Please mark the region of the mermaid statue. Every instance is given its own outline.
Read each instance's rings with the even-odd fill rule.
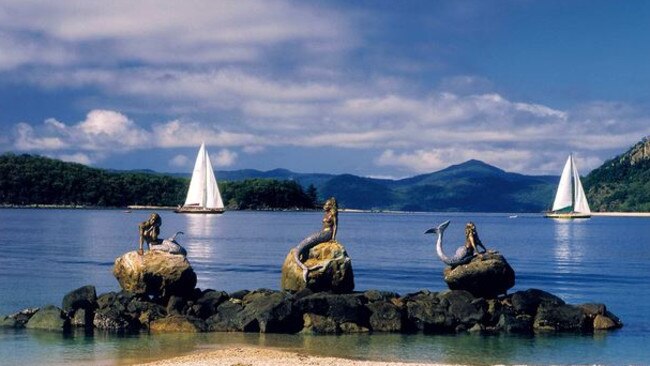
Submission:
[[[322,264],[311,268],[307,267],[302,260],[308,258],[310,249],[319,244],[322,243],[336,240],[338,217],[338,210],[336,200],[334,197],[330,197],[325,203],[323,207],[325,213],[322,221],[323,225],[320,231],[312,234],[301,241],[294,251],[294,259],[303,272],[303,278],[307,283],[309,271],[323,266]]]
[[[138,225],[139,233],[139,247],[138,254],[144,255],[143,244],[146,243],[149,251],[157,251],[166,252],[172,254],[179,254],[184,256],[188,255],[186,251],[176,240],[176,237],[184,232],[181,231],[177,232],[170,238],[162,240],[158,238],[162,221],[161,217],[156,213],[152,213],[149,218],[149,219],[143,222]]]
[[[424,234],[434,233],[438,235],[437,239],[436,248],[437,254],[441,261],[453,268],[459,265],[466,264],[470,262],[474,256],[485,253],[487,251],[478,236],[475,224],[472,222],[467,222],[465,229],[465,236],[466,240],[464,245],[459,247],[451,258],[444,254],[442,247],[443,233],[451,221],[446,221],[435,228],[428,229]],[[479,251],[478,247],[482,248],[482,251]]]

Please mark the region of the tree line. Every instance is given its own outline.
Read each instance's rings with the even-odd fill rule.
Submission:
[[[161,174],[154,174],[138,172],[114,172],[44,157],[25,154],[19,155],[7,153],[0,156],[0,204],[21,206],[34,205],[88,206],[107,207],[125,207],[129,205],[175,206],[183,203],[189,186],[189,179]],[[229,209],[303,209],[316,207],[317,193],[312,185],[306,192],[297,182],[266,179],[253,179],[243,181],[223,182],[219,183],[223,198]]]

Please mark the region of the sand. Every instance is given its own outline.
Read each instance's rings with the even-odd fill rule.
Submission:
[[[298,365],[321,366],[334,366],[338,365],[345,366],[425,366],[440,365],[438,364],[410,363],[400,362],[387,362],[354,360],[339,358],[314,356],[285,351],[244,346],[242,347],[233,347],[229,348],[197,353],[149,363],[139,364],[143,366],[197,366],[201,365],[230,366],[279,366]]]

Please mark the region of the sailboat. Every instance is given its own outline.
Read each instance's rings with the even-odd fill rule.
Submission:
[[[208,153],[204,143],[202,143],[198,153],[185,203],[174,211],[178,213],[191,213],[220,214],[225,211],[223,202]]]
[[[545,217],[565,219],[586,218],[591,217],[591,211],[572,155],[569,156],[563,169],[555,198],[551,211],[545,213]]]

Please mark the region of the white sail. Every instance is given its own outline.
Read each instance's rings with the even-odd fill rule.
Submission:
[[[560,180],[554,202],[552,207],[552,211],[556,211],[560,210],[565,209],[572,206],[573,202],[573,195],[571,175],[572,175],[572,158],[570,155],[565,164]]]
[[[572,211],[585,214],[590,214],[591,212],[583,187],[581,183],[578,171],[574,161],[573,164],[572,162],[573,168],[574,192],[574,207]]]
[[[196,207],[212,209],[223,209],[224,207],[212,166],[205,144],[203,143],[200,148],[197,157],[184,207]]]

